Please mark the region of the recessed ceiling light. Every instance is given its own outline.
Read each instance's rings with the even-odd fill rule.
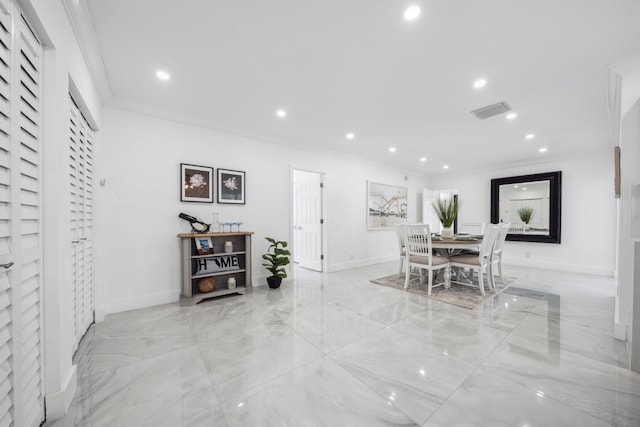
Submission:
[[[276,115],[280,118],[285,118],[287,115],[286,111],[284,110],[277,110]]]
[[[517,116],[517,114],[515,113],[510,113],[505,117],[509,120],[512,120],[516,118]]]
[[[531,134],[528,134],[524,137],[528,140],[531,140],[535,138],[535,134],[529,133]]]
[[[355,138],[355,134],[353,133],[347,133],[346,136],[347,139],[352,140]]]
[[[543,153],[547,151],[547,148],[540,148],[538,151],[541,153]]]
[[[390,147],[389,150],[389,152],[393,153],[396,152],[396,147]]]
[[[473,84],[474,88],[478,88],[476,89],[482,88],[486,86],[487,82],[485,79],[477,79]]]
[[[525,187],[522,188],[523,191],[528,189]]]
[[[520,186],[518,185],[514,185],[514,188],[518,188]]]
[[[449,169],[449,165],[445,165],[444,164],[443,169]]]
[[[420,6],[414,5],[409,7],[404,11],[404,19],[408,21],[412,21],[416,20],[419,16],[421,12]]]
[[[170,76],[166,71],[160,70],[156,72],[156,74],[157,78],[161,80],[166,81],[170,80]]]
[[[420,162],[426,162],[427,160],[427,158],[425,157],[421,157],[420,160]]]

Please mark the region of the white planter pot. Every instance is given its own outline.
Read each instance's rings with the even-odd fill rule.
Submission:
[[[453,238],[453,228],[451,227],[445,227],[442,229],[441,236],[444,238]]]

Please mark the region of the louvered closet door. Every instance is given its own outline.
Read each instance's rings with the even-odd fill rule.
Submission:
[[[42,48],[16,8],[8,0],[0,0],[0,265],[0,350],[0,426],[38,426],[44,418],[42,382],[41,299],[41,247],[40,166],[41,78]]]
[[[77,349],[80,341],[94,320],[93,297],[93,217],[93,132],[74,101],[70,98],[70,185],[71,207],[70,214],[72,253],[72,297],[74,337],[73,352]]]

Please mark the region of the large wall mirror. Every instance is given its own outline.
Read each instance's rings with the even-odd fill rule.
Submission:
[[[561,171],[554,172],[501,178],[491,180],[491,222],[495,224],[499,222],[510,223],[510,229],[506,240],[554,243],[561,243]]]

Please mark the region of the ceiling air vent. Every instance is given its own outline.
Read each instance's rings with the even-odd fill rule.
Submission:
[[[511,110],[511,107],[504,101],[502,101],[497,103],[490,105],[471,111],[471,113],[479,119],[484,119],[496,116],[497,115],[502,114],[506,112]]]

